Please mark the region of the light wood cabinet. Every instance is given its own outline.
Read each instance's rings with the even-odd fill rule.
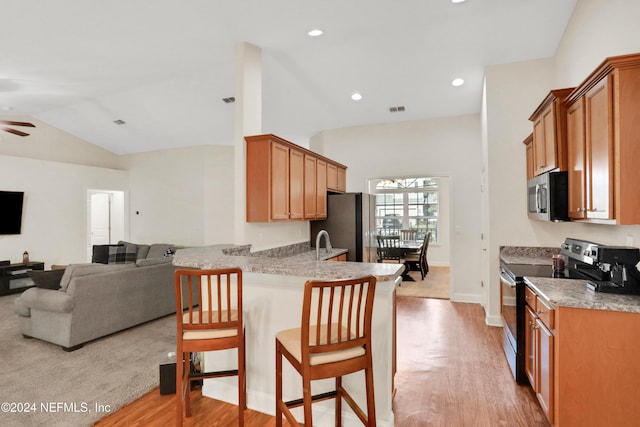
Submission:
[[[587,180],[586,159],[584,105],[584,99],[580,99],[567,109],[567,131],[568,153],[568,214],[571,219],[576,220],[585,219],[587,211]]]
[[[335,192],[344,193],[346,190],[346,168],[336,164],[329,163],[327,166],[327,190]]]
[[[528,286],[525,290],[526,310],[526,320],[527,330],[525,336],[525,371],[538,400],[549,422],[553,425],[554,415],[554,335],[553,331],[555,311],[551,307]]]
[[[304,157],[304,219],[315,219],[317,212],[317,160],[314,156],[306,155]]]
[[[319,159],[314,156],[306,154],[305,157],[304,183],[304,219],[312,220],[325,219],[327,215],[326,198],[327,187],[326,186],[326,175],[327,165],[326,161]]]
[[[273,141],[270,146],[271,148],[269,155],[271,170],[269,194],[271,202],[269,212],[269,220],[289,220],[289,196],[290,192],[289,185],[289,168],[290,160],[288,147]]]
[[[290,163],[289,168],[289,219],[293,220],[304,219],[304,153],[290,147],[289,152]]]
[[[533,134],[530,134],[523,142],[526,147],[526,173],[527,181],[535,177],[535,173],[534,172],[535,168],[533,140]]]
[[[347,254],[345,253],[328,259],[327,261],[342,262],[346,262],[347,260]]]
[[[328,165],[334,166],[336,170],[340,168],[346,171],[346,167],[274,135],[268,134],[246,137],[246,222],[260,222],[325,219],[327,214],[327,187]]]
[[[567,97],[568,120],[570,218],[612,224],[640,224],[640,192],[637,185],[640,180],[640,169],[638,165],[640,158],[640,53],[608,58],[579,86]]]
[[[316,159],[316,177],[317,175],[316,184],[316,219],[327,219],[327,161],[320,159]]]
[[[640,368],[637,359],[640,352],[640,314],[636,313],[564,307],[557,307],[554,349],[554,373],[555,379],[554,426],[559,427],[606,426],[635,426],[640,418],[640,405],[636,402],[639,388]]]
[[[566,127],[566,108],[563,103],[566,97],[572,92],[574,88],[552,90],[534,112],[529,119],[533,124],[533,147],[534,175],[538,175],[555,169],[562,170],[566,170],[567,164]]]

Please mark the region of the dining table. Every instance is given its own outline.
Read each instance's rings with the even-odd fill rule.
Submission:
[[[401,252],[401,257],[403,258],[410,254],[419,253],[421,248],[423,244],[423,240],[403,240],[398,237],[397,242],[393,244],[393,249]],[[402,275],[403,281],[416,281],[408,274],[411,269],[411,265],[405,261],[404,263],[405,269]]]

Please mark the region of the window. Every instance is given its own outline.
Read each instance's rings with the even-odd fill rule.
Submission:
[[[370,181],[370,190],[376,197],[376,234],[381,235],[399,235],[401,230],[411,230],[416,232],[415,240],[422,240],[427,232],[432,232],[430,242],[438,243],[438,230],[439,196],[437,178],[419,178],[377,179]]]

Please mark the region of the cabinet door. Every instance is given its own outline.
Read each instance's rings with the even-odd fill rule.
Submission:
[[[535,169],[534,171],[535,175],[539,175],[544,171],[545,165],[545,160],[546,156],[545,151],[544,136],[545,138],[544,127],[544,122],[540,116],[534,123],[534,128],[533,132],[534,138],[534,155]]]
[[[316,163],[316,167],[317,177],[316,181],[317,185],[316,192],[316,219],[327,219],[327,165],[326,161],[318,159]]]
[[[535,326],[536,338],[536,370],[537,384],[536,395],[541,406],[550,423],[553,424],[554,375],[554,336],[546,327],[542,321],[538,319]]]
[[[554,101],[542,115],[544,142],[544,163],[542,173],[556,168],[557,164],[557,148],[556,109],[555,103]]]
[[[614,217],[612,208],[613,198],[612,162],[613,158],[612,117],[612,105],[609,78],[605,78],[585,95],[586,141],[587,163],[587,218],[602,219],[610,219]]]
[[[336,191],[338,190],[338,169],[337,165],[331,163],[327,163],[327,187],[329,190]]]
[[[582,219],[586,218],[586,182],[585,159],[584,98],[581,98],[567,110],[567,116],[568,163],[569,208],[569,217],[573,219]]]
[[[534,153],[533,140],[533,136],[530,136],[526,142],[525,140],[526,148],[526,174],[527,180],[532,179],[535,175],[535,166]]]
[[[346,171],[343,167],[338,167],[337,170],[337,190],[341,192],[346,192]]]
[[[317,193],[316,195],[317,187],[317,160],[315,157],[305,154],[304,159],[304,219],[315,219],[317,211]]]
[[[304,153],[290,148],[289,155],[289,219],[304,219]]]
[[[276,142],[272,142],[271,147],[271,196],[270,213],[271,220],[285,220],[289,219],[289,148],[282,144]]]
[[[537,391],[538,387],[536,382],[535,369],[535,356],[536,352],[535,345],[535,330],[536,320],[537,316],[527,304],[525,315],[525,371],[527,376],[534,391]]]

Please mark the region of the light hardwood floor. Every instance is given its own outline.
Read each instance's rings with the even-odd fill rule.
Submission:
[[[482,306],[475,304],[453,303],[447,300],[405,297],[397,297],[398,351],[397,372],[395,382],[397,389],[394,405],[397,427],[453,426],[457,427],[472,426],[519,426],[528,427],[548,425],[530,388],[517,385],[510,373],[501,346],[502,329],[485,326]],[[98,427],[117,426],[174,426],[175,395],[161,396],[156,388],[146,395],[96,423]],[[192,391],[193,416],[185,419],[184,426],[237,426],[237,407],[202,396],[200,390]],[[251,427],[274,427],[274,417],[248,410],[245,414],[245,425]]]

